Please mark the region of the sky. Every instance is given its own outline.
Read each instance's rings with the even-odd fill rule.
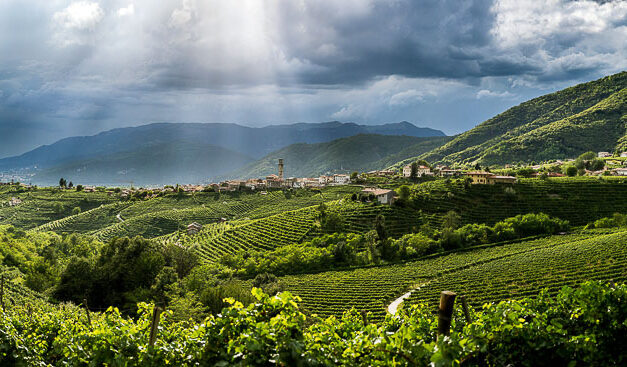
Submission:
[[[237,0],[112,0],[94,1],[26,0],[0,0],[0,157],[16,155],[67,136],[88,135],[113,128],[157,122],[221,122],[255,126],[301,122],[339,121],[372,124],[407,121],[453,134],[463,132],[510,107],[537,96],[627,69],[627,1],[507,0],[481,1],[453,0]]]

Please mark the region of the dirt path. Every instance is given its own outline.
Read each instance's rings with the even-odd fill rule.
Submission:
[[[387,308],[388,313],[395,315],[397,312],[399,307],[403,302],[406,299],[410,297],[413,292],[420,290],[420,288],[428,284],[430,282],[426,282],[428,283],[425,283],[415,287],[406,293],[402,295],[393,301]]]
[[[122,219],[121,214],[122,213],[118,213],[116,216],[116,217],[119,221],[124,222],[124,219]]]

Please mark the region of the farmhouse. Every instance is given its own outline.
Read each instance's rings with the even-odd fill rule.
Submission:
[[[622,152],[621,154],[620,152],[620,157],[627,157],[627,152]]]
[[[194,222],[187,226],[187,233],[188,235],[197,234],[203,227],[201,224]]]
[[[612,155],[611,153],[607,152],[598,152],[598,157],[602,158],[611,157]]]
[[[495,175],[489,172],[479,171],[474,171],[466,173],[467,177],[471,178],[473,184],[486,184],[509,183],[514,183],[517,181],[516,177],[510,176],[503,176]]]
[[[366,196],[374,195],[379,203],[384,204],[392,204],[394,201],[396,193],[392,190],[371,188],[367,188],[361,191],[361,195],[368,195]]]
[[[429,167],[423,165],[419,165],[417,168],[416,176],[419,177],[425,176],[432,175],[432,173]],[[411,175],[411,164],[404,166],[403,171],[403,176],[406,177],[410,177]]]

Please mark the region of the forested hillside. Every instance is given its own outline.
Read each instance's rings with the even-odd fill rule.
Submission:
[[[586,151],[611,151],[627,149],[626,133],[627,113],[627,71],[591,82],[581,84],[525,102],[502,113],[459,135],[446,144],[420,156],[430,162],[500,164],[522,161],[536,161],[574,157]]]

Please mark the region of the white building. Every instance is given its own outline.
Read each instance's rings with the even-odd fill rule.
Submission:
[[[384,204],[392,204],[394,201],[396,193],[392,190],[371,188],[366,188],[360,192],[365,195],[374,195],[379,203]]]
[[[420,164],[417,168],[417,172],[416,176],[419,177],[425,176],[432,175],[432,173],[429,167],[421,165]],[[410,177],[411,175],[411,164],[404,166],[403,171],[403,176],[406,177]]]
[[[620,157],[627,157],[627,152],[622,152],[620,155]]]
[[[598,152],[598,157],[602,158],[611,157],[612,155],[611,153],[607,152]]]
[[[612,171],[616,174],[614,175],[623,176],[627,176],[627,168],[617,168]]]
[[[350,183],[350,176],[346,174],[334,174],[333,177],[333,181],[334,183],[342,185]]]

